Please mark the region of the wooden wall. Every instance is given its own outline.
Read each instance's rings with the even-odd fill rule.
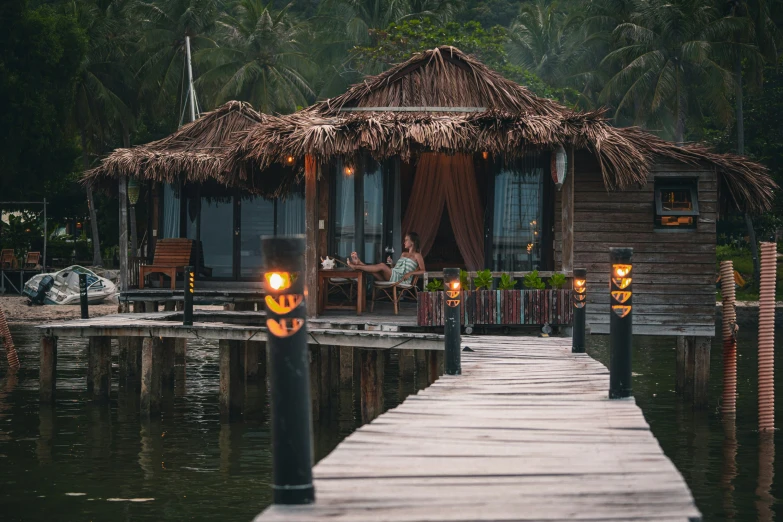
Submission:
[[[645,187],[637,187],[624,191],[606,192],[598,164],[591,154],[580,152],[575,157],[574,232],[574,267],[588,269],[588,298],[587,321],[593,333],[608,333],[609,313],[609,248],[613,246],[633,247],[634,333],[642,335],[684,335],[715,336],[715,312],[717,185],[716,172],[710,167],[693,167],[678,163],[657,162],[652,169]],[[656,177],[699,177],[698,196],[700,213],[696,230],[686,231],[655,231],[654,226],[654,181]],[[557,192],[555,208],[555,263],[558,270],[562,267],[561,208],[560,193]]]

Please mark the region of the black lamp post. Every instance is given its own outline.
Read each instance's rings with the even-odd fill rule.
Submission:
[[[81,319],[89,319],[88,306],[88,296],[87,275],[83,273],[78,274],[79,282],[80,306],[81,315]]]
[[[192,266],[186,266],[184,272],[185,281],[184,296],[183,325],[190,326],[193,324],[193,301],[194,293],[195,273]]]
[[[611,274],[610,279],[610,386],[609,399],[630,397],[632,393],[632,261],[633,248],[610,248],[610,254]]]
[[[586,336],[585,328],[586,316],[586,282],[587,270],[576,268],[573,271],[573,279],[572,300],[574,308],[573,313],[572,353],[584,353]]]
[[[304,236],[262,237],[262,248],[264,267],[268,362],[270,387],[273,483],[273,503],[278,504],[306,504],[314,502],[315,496],[312,475],[313,453],[313,437],[306,324],[306,309],[304,297],[304,263],[305,245]]]
[[[460,319],[460,306],[461,298],[460,277],[459,279],[460,270],[456,268],[446,268],[444,271],[444,277],[446,300],[444,333],[445,341],[445,353],[444,370],[447,375],[461,375],[461,357],[460,348],[461,344]]]

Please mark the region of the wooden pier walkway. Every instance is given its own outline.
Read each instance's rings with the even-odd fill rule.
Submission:
[[[356,431],[314,467],[316,504],[305,506],[272,506],[256,518],[256,522],[306,521],[363,522],[404,521],[618,520],[693,521],[702,518],[680,473],[662,451],[633,399],[608,401],[608,369],[587,355],[570,353],[570,339],[515,337],[465,337],[462,342],[476,351],[462,353],[462,376],[442,376],[432,385]]]

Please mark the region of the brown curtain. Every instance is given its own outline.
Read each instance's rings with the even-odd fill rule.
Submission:
[[[439,226],[444,206],[448,204],[449,216],[457,245],[468,269],[474,271],[483,268],[484,247],[483,236],[483,211],[474,172],[472,157],[465,154],[448,155],[433,153],[426,153],[421,156],[418,164],[410,201],[402,224],[404,233],[415,231],[420,235],[422,255],[426,257],[433,245]]]

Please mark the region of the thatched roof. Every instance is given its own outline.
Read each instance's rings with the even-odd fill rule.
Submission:
[[[102,160],[99,166],[87,172],[83,181],[98,186],[113,186],[121,175],[147,181],[173,183],[182,178],[187,182],[201,183],[211,181],[230,186],[233,179],[224,176],[225,154],[229,149],[228,145],[233,134],[265,121],[266,116],[256,112],[248,102],[231,101],[203,115],[195,121],[187,124],[165,138],[140,146],[118,149]]]
[[[453,47],[441,47],[414,55],[410,60],[350,88],[346,93],[290,115],[271,117],[236,136],[234,149],[228,154],[228,175],[237,183],[258,184],[264,176],[295,158],[300,166],[304,155],[310,154],[323,163],[336,157],[351,158],[366,150],[378,160],[397,155],[407,159],[421,151],[477,153],[484,151],[512,158],[561,145],[570,145],[593,152],[599,161],[607,189],[620,189],[645,182],[651,164],[657,155],[691,164],[708,163],[720,173],[726,201],[739,208],[759,213],[770,208],[775,185],[764,166],[740,156],[716,154],[701,146],[678,147],[637,128],[615,128],[604,116],[603,111],[576,112],[554,101],[537,96]],[[284,191],[291,182],[288,178],[278,191]]]

